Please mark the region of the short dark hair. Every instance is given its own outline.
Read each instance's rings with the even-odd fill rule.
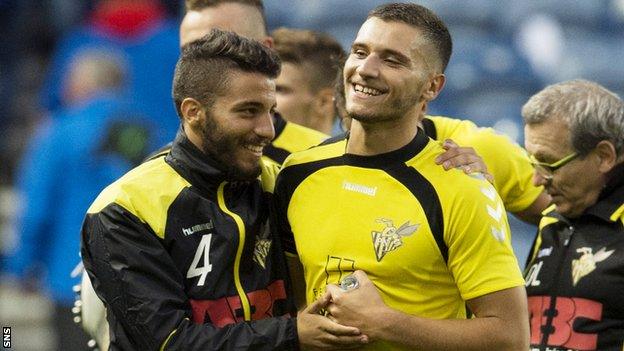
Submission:
[[[184,46],[175,69],[172,93],[178,115],[182,117],[180,106],[184,98],[194,98],[207,107],[211,107],[215,99],[225,88],[231,72],[235,70],[260,73],[274,79],[279,75],[281,67],[280,59],[275,52],[256,41],[242,37],[232,32],[223,31],[218,29],[212,29],[207,35]]]
[[[308,75],[312,78],[310,81],[314,90],[330,87],[334,86],[335,78],[346,55],[344,50],[338,41],[326,34],[309,30],[302,30],[286,28],[281,27],[272,32],[272,36],[274,40],[274,48],[279,55],[282,62],[289,62],[298,65],[307,65],[311,70]]]
[[[374,17],[379,18],[385,21],[395,21],[405,23],[423,31],[426,37],[437,49],[442,67],[442,73],[446,69],[452,53],[452,41],[450,33],[443,21],[434,13],[423,6],[411,3],[391,3],[378,6],[368,13],[368,18]]]
[[[237,3],[257,8],[261,15],[263,22],[264,29],[268,34],[268,28],[266,16],[262,0],[185,0],[185,6],[187,11],[200,11],[206,8],[213,7],[217,6],[223,3]]]

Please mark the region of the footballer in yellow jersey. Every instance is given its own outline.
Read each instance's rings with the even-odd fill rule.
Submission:
[[[510,244],[509,229],[503,205],[493,186],[478,174],[468,175],[459,170],[446,171],[433,162],[434,158],[444,151],[440,145],[429,139],[421,129],[411,143],[395,151],[373,156],[362,156],[345,153],[347,141],[343,140],[294,154],[286,160],[276,185],[276,226],[283,238],[286,251],[298,255],[305,272],[307,302],[311,303],[323,294],[326,284],[337,284],[343,277],[356,270],[362,270],[368,274],[388,306],[408,314],[437,319],[466,318],[466,301],[494,292],[523,285],[523,280]],[[405,349],[393,344],[375,343],[370,349]]]

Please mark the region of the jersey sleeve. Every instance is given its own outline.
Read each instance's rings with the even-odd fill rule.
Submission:
[[[92,281],[95,291],[119,325],[111,325],[111,333],[124,333],[118,340],[127,339],[130,344],[121,346],[130,349],[153,350],[267,350],[296,348],[298,343],[295,320],[290,318],[270,318],[257,321],[234,323],[219,329],[210,323],[196,324],[191,322],[192,313],[190,303],[184,289],[184,275],[179,271],[158,237],[136,216],[113,202],[97,213],[88,213],[83,225],[81,251],[85,267]]]
[[[282,247],[287,255],[296,256],[297,252],[293,233],[289,223],[287,215],[289,202],[292,195],[292,189],[290,189],[288,178],[289,169],[283,169],[277,178],[275,189],[272,199],[271,214],[271,222],[272,228],[278,236],[281,243]]]
[[[483,159],[487,166],[489,171],[494,177],[494,184],[508,211],[517,212],[527,209],[537,198],[544,188],[534,186],[532,181],[533,169],[525,150],[506,136],[498,134],[491,128],[475,128],[474,133],[468,134],[466,140],[460,141],[460,145],[472,146]]]
[[[469,300],[489,293],[523,285],[524,283],[519,267],[511,245],[509,228],[504,207],[493,186],[484,180],[471,179],[465,185],[460,193],[456,194],[450,203],[450,207],[445,209],[445,241],[448,246],[448,265],[464,300]]]

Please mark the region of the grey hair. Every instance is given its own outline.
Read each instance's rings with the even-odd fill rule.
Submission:
[[[548,86],[530,98],[522,108],[522,114],[525,124],[537,124],[556,117],[566,123],[570,130],[570,142],[575,151],[584,156],[593,150],[600,141],[605,140],[610,141],[614,146],[619,157],[624,153],[624,102],[614,93],[597,83],[578,79],[555,84]]]

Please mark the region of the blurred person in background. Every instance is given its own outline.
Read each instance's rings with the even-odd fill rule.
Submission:
[[[52,113],[65,107],[62,93],[67,90],[67,73],[71,68],[71,61],[77,52],[89,47],[99,47],[105,50],[109,48],[125,53],[127,63],[125,93],[145,112],[146,116],[152,118],[154,126],[158,128],[156,138],[163,144],[169,142],[174,138],[178,123],[174,108],[170,101],[171,85],[170,81],[179,52],[177,38],[177,23],[169,17],[164,6],[157,0],[96,0],[88,14],[85,23],[69,31],[59,42],[52,56],[48,71],[41,90],[41,101],[44,108]]]
[[[624,287],[624,102],[615,94],[596,83],[582,80],[573,80],[548,86],[528,100],[522,110],[525,126],[525,145],[535,166],[534,183],[544,187],[551,196],[553,204],[546,212],[540,223],[538,236],[534,244],[525,274],[530,316],[532,350],[621,350],[624,346],[624,306],[622,302]]]
[[[140,109],[125,102],[122,94],[126,82],[124,57],[110,50],[104,51],[91,49],[78,52],[71,62],[62,96],[65,108],[57,113],[48,125],[41,127],[33,139],[21,162],[16,178],[17,190],[25,203],[18,217],[16,230],[18,242],[14,252],[10,252],[7,261],[7,273],[22,282],[22,286],[32,288],[40,285],[45,294],[49,295],[54,304],[53,324],[57,332],[58,350],[75,350],[85,349],[87,340],[73,321],[71,309],[74,304],[73,286],[77,281],[69,276],[79,260],[79,234],[84,212],[101,189],[140,161],[155,145],[155,131],[153,125]]]
[[[274,47],[283,62],[282,71],[276,81],[277,101],[277,111],[288,121],[314,129],[328,135],[334,134],[340,129],[335,127],[337,120],[334,106],[333,95],[335,80],[341,65],[344,61],[345,53],[340,44],[332,37],[323,33],[306,30],[301,30],[286,28],[279,28],[271,33],[274,43]]]

